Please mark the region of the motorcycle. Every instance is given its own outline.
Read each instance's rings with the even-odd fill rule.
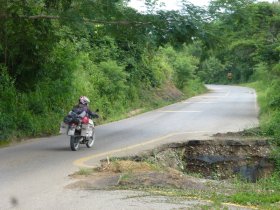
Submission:
[[[66,134],[71,137],[70,138],[70,147],[72,151],[76,151],[80,149],[80,144],[84,144],[89,148],[90,148],[94,145],[95,139],[95,128],[93,120],[88,117],[85,111],[80,114],[78,114],[72,111],[70,111],[68,115],[64,118],[64,120],[61,124],[60,130],[60,134]]]

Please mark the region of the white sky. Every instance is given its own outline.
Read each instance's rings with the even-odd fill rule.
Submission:
[[[178,9],[181,1],[179,0],[160,0],[161,2],[165,2],[164,3],[169,10]],[[130,4],[128,4],[134,8],[136,8],[142,10],[143,7],[144,9],[145,4],[145,0],[131,0]],[[204,6],[208,4],[209,2],[209,0],[189,0],[189,2],[193,3],[195,5],[200,6]]]
[[[179,0],[160,0],[160,1],[165,3],[166,9],[171,10],[175,10],[179,9],[179,6],[181,1]],[[144,2],[146,1],[144,0],[131,0],[129,4],[129,6],[130,6],[140,11],[144,11],[145,6]],[[210,1],[211,0],[190,0],[188,1],[197,6],[207,6]],[[261,1],[265,1],[269,2],[278,1],[276,0],[258,0]]]

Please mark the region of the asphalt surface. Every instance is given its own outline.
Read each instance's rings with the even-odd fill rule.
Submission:
[[[211,92],[166,107],[123,120],[96,127],[96,141],[94,147],[89,149],[84,146],[77,152],[71,151],[69,145],[69,137],[63,135],[46,138],[28,140],[24,143],[9,147],[0,149],[0,209],[168,209],[187,206],[187,203],[180,203],[176,206],[167,203],[163,205],[161,201],[151,201],[150,205],[145,207],[146,201],[139,199],[128,199],[127,196],[136,192],[127,192],[127,194],[120,192],[93,191],[89,192],[66,189],[65,186],[73,181],[68,175],[83,167],[91,167],[98,164],[99,160],[109,156],[132,154],[169,141],[178,141],[190,139],[204,139],[215,133],[220,132],[238,131],[258,125],[256,95],[253,89],[235,86],[207,85]]]

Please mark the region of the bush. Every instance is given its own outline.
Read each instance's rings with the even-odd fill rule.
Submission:
[[[163,52],[164,58],[167,62],[168,66],[167,71],[169,73],[167,78],[169,77],[176,85],[179,89],[183,90],[185,86],[187,86],[189,81],[191,81],[196,78],[195,77],[195,72],[198,67],[199,62],[198,58],[192,55],[192,53],[193,49],[185,45],[180,49],[176,51],[172,47],[167,45],[164,49],[161,49],[162,54]]]
[[[41,79],[34,84],[33,89],[20,93],[16,88],[13,81],[5,67],[0,67],[1,72],[0,85],[1,95],[0,110],[0,140],[16,138],[54,134],[58,132],[60,122],[64,116],[68,113],[77,102],[78,96],[85,95],[91,99],[91,109],[99,108],[102,120],[110,121],[119,118],[132,109],[138,109],[142,107],[152,107],[166,104],[160,96],[155,96],[157,91],[161,90],[165,84],[169,84],[173,87],[174,83],[183,90],[190,96],[203,90],[200,81],[196,79],[194,74],[198,64],[198,59],[191,54],[186,46],[179,50],[175,50],[172,46],[167,46],[156,49],[149,50],[133,48],[134,54],[130,55],[124,56],[124,51],[117,48],[113,39],[108,38],[104,38],[105,42],[92,47],[86,39],[79,41],[73,37],[72,41],[65,39],[61,39],[52,49],[49,54],[41,63],[37,74]],[[122,60],[118,60],[118,55],[122,57]],[[113,48],[111,53],[110,47]]]
[[[212,83],[220,83],[220,82],[224,83],[227,79],[226,74],[227,76],[227,72],[225,70],[224,64],[223,66],[220,60],[219,60],[215,57],[212,56],[210,57],[202,63],[201,69],[199,70],[198,75],[203,81],[209,84]]]
[[[280,147],[280,112],[278,111],[273,111],[275,112],[271,112],[269,119],[266,120],[262,125],[262,129],[265,134],[270,136],[274,136],[276,142]]]
[[[115,61],[110,60],[105,62],[101,62],[98,66],[104,77],[103,84],[100,84],[99,89],[101,97],[102,95],[106,95],[109,99],[111,102],[120,101],[124,101],[126,97],[126,93],[128,88],[126,84],[126,79],[127,75],[124,70],[124,67],[120,66]]]
[[[8,73],[6,68],[5,67],[0,65],[0,117],[0,141],[1,141],[5,140],[10,132],[16,129],[16,126],[14,122],[16,122],[16,105],[17,95],[16,90],[14,86],[14,84]]]
[[[260,105],[261,110],[260,115],[260,126],[263,133],[274,138],[274,142],[280,147],[280,91],[279,93],[280,87],[280,80],[278,75],[279,67],[278,63],[271,68],[267,63],[260,63],[254,67],[254,74],[251,79],[258,81],[255,85],[258,93],[258,101]]]
[[[274,109],[279,109],[280,107],[280,80],[273,80],[271,83],[271,84],[267,91],[267,100],[268,106]]]

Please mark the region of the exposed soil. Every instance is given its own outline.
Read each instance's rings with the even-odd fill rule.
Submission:
[[[150,94],[151,99],[149,100],[156,102],[161,102],[159,101],[168,102],[180,101],[182,98],[184,94],[177,88],[173,85],[175,84],[168,83],[163,84],[160,88],[155,88],[157,89],[153,90],[151,96]],[[131,117],[139,114],[146,110],[142,108],[140,108],[131,111],[127,113],[127,117]]]
[[[77,173],[70,176],[80,180],[72,184],[67,187],[73,188],[92,189],[112,189],[112,187],[121,186],[136,188],[153,186],[154,187],[162,187],[186,189],[192,189],[207,190],[211,185],[212,189],[220,183],[216,181],[198,178],[186,175],[182,172],[175,169],[169,168],[157,168],[151,164],[132,161],[133,160],[118,160],[108,164],[104,162],[101,167],[98,168],[88,175],[80,175]]]
[[[165,85],[160,88],[158,88],[155,92],[155,97],[158,97],[166,101],[171,101],[180,99],[183,95],[183,93],[178,89],[173,85],[175,84],[167,83]]]
[[[244,141],[236,140],[219,140],[215,141],[211,140],[207,141],[199,141],[195,140],[180,144],[176,144],[171,146],[182,152],[182,170],[189,173],[198,173],[209,179],[227,179],[237,175],[240,176],[248,181],[254,182],[258,179],[267,176],[272,173],[274,166],[269,156],[271,149],[267,141],[263,140],[248,140]]]
[[[164,145],[156,149],[141,154],[136,156],[101,161],[101,166],[90,171],[85,172],[81,171],[71,176],[79,181],[67,186],[71,188],[96,189],[111,189],[115,187],[126,187],[130,188],[153,187],[173,188],[187,190],[218,191],[223,194],[230,193],[234,189],[225,180],[238,176],[253,182],[272,173],[274,167],[269,157],[271,148],[266,140],[258,140],[252,139],[240,140],[240,135],[235,135],[239,140],[233,139],[222,140],[216,135],[217,140],[210,140],[204,141],[194,140],[181,143],[175,143]],[[232,136],[228,133],[227,137]],[[225,137],[223,134],[219,137]]]

